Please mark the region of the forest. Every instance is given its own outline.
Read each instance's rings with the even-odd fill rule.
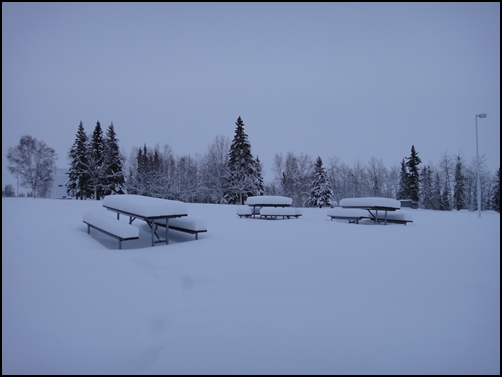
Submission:
[[[380,158],[373,157],[367,162],[356,161],[350,165],[333,156],[328,156],[324,161],[321,157],[300,153],[275,154],[272,168],[273,178],[265,182],[262,175],[263,167],[259,157],[252,156],[250,139],[245,132],[243,120],[239,117],[235,124],[235,133],[233,139],[223,135],[217,135],[204,153],[194,155],[175,155],[169,144],[150,146],[134,146],[128,157],[120,150],[117,136],[112,122],[104,134],[99,120],[90,136],[86,134],[83,124],[79,124],[74,144],[68,152],[69,169],[66,187],[69,195],[78,199],[99,199],[106,195],[117,193],[136,194],[182,201],[189,203],[244,203],[247,197],[258,195],[280,195],[293,198],[294,205],[298,207],[317,206],[335,207],[341,199],[351,197],[385,197],[397,199],[410,199],[416,208],[439,210],[477,210],[477,160],[466,161],[463,156],[444,153],[437,164],[424,164],[412,144],[410,154],[388,169]],[[494,174],[487,170],[482,156],[479,162],[479,178],[481,210],[500,210],[500,168]],[[10,173],[23,175],[19,163],[11,159],[18,147],[9,149]],[[31,176],[22,176],[23,187],[33,188]],[[12,188],[5,187],[4,192],[12,193]],[[46,170],[54,166],[46,163]]]

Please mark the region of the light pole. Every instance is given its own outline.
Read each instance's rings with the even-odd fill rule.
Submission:
[[[480,118],[485,118],[488,116],[487,115],[483,113],[484,114],[476,114],[475,116],[476,130],[476,148],[477,170],[477,201],[478,213],[478,217],[481,217],[481,192],[480,181],[479,164],[478,143],[478,134],[477,119]]]
[[[19,187],[18,176],[16,176],[17,184],[17,188],[16,197],[20,196],[19,195]]]

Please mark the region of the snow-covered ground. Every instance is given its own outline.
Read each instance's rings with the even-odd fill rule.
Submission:
[[[93,209],[115,216],[103,208],[101,201],[84,201],[22,198],[2,198],[2,374],[14,374],[392,374],[500,374],[500,214],[493,212],[452,212],[404,209],[413,213],[413,224],[377,225],[362,220],[360,224],[328,219],[327,209],[304,208],[301,218],[283,220],[238,218],[235,205],[187,204],[188,214],[206,220],[208,231],[195,240],[193,235],[170,231],[170,244],[151,247],[149,228],[141,220],[132,223],[140,228],[140,240],[123,242],[123,250],[118,250],[117,240],[94,230],[88,235],[82,214]]]

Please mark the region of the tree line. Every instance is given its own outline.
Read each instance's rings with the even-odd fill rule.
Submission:
[[[120,151],[112,122],[103,136],[99,121],[90,137],[86,135],[82,122],[80,122],[74,144],[68,154],[70,168],[68,174],[67,188],[68,194],[79,199],[99,199],[112,193],[125,193],[143,195],[190,202],[243,204],[248,197],[258,195],[281,195],[291,197],[296,206],[335,206],[344,197],[385,197],[399,199],[409,199],[419,208],[439,210],[466,209],[472,211],[477,210],[476,159],[468,163],[461,155],[451,156],[445,152],[438,165],[430,164],[424,165],[413,144],[409,157],[404,157],[399,166],[395,165],[388,170],[381,160],[373,157],[365,164],[358,160],[350,166],[331,156],[325,165],[320,156],[315,159],[306,154],[275,154],[272,167],[273,179],[265,185],[262,174],[263,167],[258,157],[252,156],[250,140],[244,129],[244,121],[238,116],[233,140],[221,135],[215,138],[204,154],[175,156],[169,145],[149,147],[134,147],[129,158],[125,158]],[[494,176],[486,170],[483,158],[480,162],[481,210],[500,210],[500,180],[499,169]],[[39,178],[37,182],[24,180],[23,184],[40,189],[40,182],[50,182]],[[13,173],[20,171],[14,168],[19,161],[10,160]]]
[[[244,130],[244,124],[240,116],[236,122],[235,136],[231,144],[228,137],[217,136],[204,155],[175,157],[170,146],[166,144],[161,150],[158,145],[152,148],[145,145],[140,148],[134,148],[130,158],[126,176],[126,181],[128,193],[191,202],[216,203],[244,203],[248,196],[264,195],[264,189],[262,170],[262,166],[258,156],[254,158],[251,152],[251,146],[247,135]]]

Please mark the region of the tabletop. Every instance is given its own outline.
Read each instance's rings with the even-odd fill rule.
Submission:
[[[110,195],[105,197],[103,201],[103,206],[108,209],[117,212],[144,219],[152,220],[173,217],[187,216],[187,207],[185,203],[178,201],[135,195],[121,194],[123,195]]]

